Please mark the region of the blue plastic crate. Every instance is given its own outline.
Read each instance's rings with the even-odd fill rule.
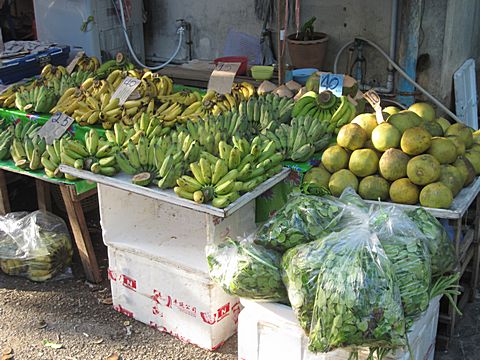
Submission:
[[[8,61],[3,62],[0,68],[0,84],[9,84],[20,81],[25,78],[29,78],[39,74],[44,66],[49,63],[56,65],[66,66],[67,61],[69,57],[70,50],[70,46],[59,46],[50,48],[48,50],[34,54],[28,55]]]

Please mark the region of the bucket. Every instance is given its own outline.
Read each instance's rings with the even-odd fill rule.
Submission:
[[[313,32],[314,40],[302,41],[296,40],[296,33],[289,35],[287,39],[290,57],[295,68],[316,68],[322,70],[327,49],[329,39],[327,34],[319,32]]]

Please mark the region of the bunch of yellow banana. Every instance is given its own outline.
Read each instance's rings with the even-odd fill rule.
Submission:
[[[209,89],[202,99],[202,107],[207,111],[205,112],[210,113],[215,116],[219,115],[224,112],[228,111],[232,109],[237,108],[238,105],[235,98],[233,94],[228,94],[222,95],[215,92]]]
[[[66,90],[61,96],[54,107],[50,111],[51,115],[57,112],[61,112],[66,114],[70,116],[79,108],[79,102],[85,100],[85,94],[78,88],[73,87]]]
[[[256,94],[256,91],[254,85],[250,83],[246,82],[242,82],[240,83],[235,83],[232,85],[232,89],[231,93],[232,95],[235,99],[238,104],[242,101],[248,101],[248,99]]]
[[[36,237],[38,248],[36,248],[34,253],[25,255],[26,259],[20,258],[4,258],[0,259],[0,267],[5,274],[25,277],[33,281],[45,281],[65,271],[66,267],[71,264],[73,254],[73,250],[70,238],[66,234],[60,233],[53,233],[39,228]]]
[[[283,154],[276,152],[275,142],[264,142],[260,137],[255,137],[251,143],[245,139],[232,137],[233,146],[221,140],[218,146],[219,158],[208,152],[202,152],[200,160],[196,163],[190,163],[190,169],[193,176],[184,175],[177,180],[177,186],[174,190],[178,196],[200,203],[206,203],[210,201],[214,207],[224,208],[239,198],[241,192],[247,192],[252,190],[262,182],[282,169],[281,162],[284,158]]]
[[[109,176],[116,175],[117,171],[115,155],[118,149],[118,148],[99,136],[96,130],[90,129],[85,135],[85,143],[75,140],[66,141],[60,155],[61,163],[79,169],[86,169],[94,173]]]
[[[172,79],[167,76],[161,75],[158,73],[153,73],[150,71],[145,71],[141,79],[143,80],[147,80],[153,83],[157,89],[157,97],[169,95],[173,92],[173,83]]]
[[[186,89],[169,95],[159,96],[158,97],[159,100],[164,103],[165,102],[172,102],[179,103],[182,105],[187,106],[187,107],[196,102],[202,101],[202,97],[199,92]]]
[[[178,117],[181,115],[184,110],[184,106],[177,102],[165,102],[155,110],[155,116],[159,118],[162,122],[164,126],[169,127],[175,126],[177,122]]]
[[[63,76],[68,76],[68,74],[66,68],[60,65],[61,66],[57,66],[50,64],[46,64],[43,68],[40,75],[42,79],[49,80],[51,80],[55,78],[59,79]]]
[[[8,109],[9,108],[15,108],[16,104],[15,105],[16,99],[16,94],[17,92],[21,92],[30,91],[36,84],[35,80],[27,84],[17,85],[10,85],[5,91],[0,94],[0,107]]]
[[[87,72],[94,72],[100,67],[100,63],[97,57],[94,56],[90,57],[86,55],[83,55],[76,64],[74,68],[74,72],[79,70]]]

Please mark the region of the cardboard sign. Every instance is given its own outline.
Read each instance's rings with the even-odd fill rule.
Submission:
[[[377,122],[379,124],[385,121],[383,117],[380,101],[381,101],[379,95],[373,90],[368,90],[363,96],[369,103],[375,111]]]
[[[336,74],[323,73],[320,75],[319,86],[319,92],[327,91],[331,91],[336,97],[341,97],[343,93],[343,87],[344,75]]]
[[[61,112],[57,112],[42,126],[38,132],[38,135],[45,138],[47,144],[52,144],[54,140],[60,138],[68,129],[74,121],[74,119]]]
[[[208,85],[208,90],[213,90],[220,94],[226,94],[231,92],[232,85],[237,71],[242,63],[223,63],[219,62],[213,71],[210,77]]]
[[[131,77],[126,77],[113,94],[111,98],[119,98],[119,104],[122,105],[127,101],[130,96],[138,86],[141,82],[141,80]]]
[[[72,60],[66,68],[67,73],[70,74],[73,72],[75,67],[79,61],[85,54],[85,52],[83,51],[79,51]]]

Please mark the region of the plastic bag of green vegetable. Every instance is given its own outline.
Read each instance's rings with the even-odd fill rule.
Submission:
[[[260,228],[255,237],[254,243],[283,252],[297,245],[310,242],[325,234],[338,229],[338,225],[343,213],[345,206],[337,200],[329,196],[320,197],[298,193],[290,194],[287,204],[281,209],[266,223]]]
[[[211,278],[224,289],[224,291],[232,295],[258,300],[273,301],[285,301],[287,298],[286,290],[282,281],[280,267],[281,255],[274,250],[268,249],[253,243],[251,237],[245,239],[237,240],[226,238],[224,242],[217,244],[207,246],[207,261]]]
[[[311,243],[298,246],[287,251],[283,257],[284,281],[287,287],[290,302],[302,327],[310,338],[309,349],[315,352],[327,352],[339,347],[353,347],[360,346],[393,348],[405,345],[405,325],[399,290],[395,283],[392,265],[383,251],[375,234],[370,232],[365,218],[364,224],[349,227],[339,232],[331,234]]]
[[[372,230],[376,233],[385,252],[393,265],[400,290],[404,312],[410,325],[411,320],[422,312],[427,309],[430,299],[429,294],[429,290],[431,282],[431,264],[430,255],[425,245],[426,241],[425,237],[414,222],[407,216],[405,212],[392,206],[376,207],[370,216],[370,222]]]
[[[424,235],[426,240],[426,244],[430,254],[431,258],[432,276],[435,278],[449,272],[453,271],[456,261],[454,245],[442,224],[434,217],[425,210],[420,208],[406,212],[410,219],[417,225],[419,229]]]
[[[368,213],[370,208],[369,204],[364,201],[357,193],[352,187],[347,187],[342,193],[339,198],[339,200],[343,203],[348,206],[352,206],[366,213]]]

